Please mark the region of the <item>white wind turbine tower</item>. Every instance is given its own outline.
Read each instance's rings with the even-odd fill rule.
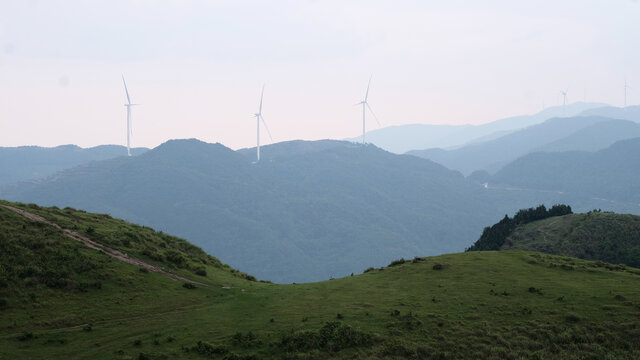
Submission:
[[[256,119],[257,125],[257,158],[255,163],[259,162],[260,160],[260,122],[262,121],[263,124],[271,140],[273,140],[269,130],[265,121],[262,115],[262,110],[264,90],[264,86],[263,84],[261,95],[259,107],[259,111],[253,115]]]
[[[563,96],[563,115],[566,115],[566,104],[568,89],[561,91],[561,92]]]
[[[122,78],[126,94],[127,100],[127,104],[123,105],[127,108],[127,155],[131,157],[130,144],[131,136],[132,132],[131,127],[131,106],[135,106],[140,104],[132,104],[130,98],[124,77],[123,75]]]
[[[358,103],[353,106],[362,105],[362,116],[363,124],[362,122],[363,130],[362,139],[362,143],[365,144],[366,121],[366,109],[368,108],[371,113],[378,124],[380,127],[380,123],[377,117],[370,106],[368,102],[368,96],[372,75],[369,80],[367,88],[364,99]]]
[[[631,88],[629,87],[626,79],[625,78],[624,89],[624,108],[628,107],[627,106],[627,90]]]

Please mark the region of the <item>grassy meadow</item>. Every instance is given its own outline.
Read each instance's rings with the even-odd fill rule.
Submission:
[[[0,207],[0,239],[3,251],[0,271],[0,359],[263,359],[324,359],[335,358],[388,359],[447,359],[470,358],[505,359],[634,359],[640,356],[640,270],[625,266],[518,250],[462,253],[397,261],[384,268],[369,269],[362,274],[314,283],[285,285],[260,282],[225,265],[185,241],[109,217],[68,209],[42,208],[22,204],[4,203],[37,213],[67,228],[73,228],[99,241],[198,282],[194,287],[120,262],[64,236],[61,232]],[[49,281],[52,273],[64,282]]]

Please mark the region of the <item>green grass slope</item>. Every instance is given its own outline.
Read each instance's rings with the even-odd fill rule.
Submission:
[[[558,254],[585,259],[600,260],[611,263],[640,267],[640,216],[597,212],[590,212],[585,214],[574,214],[551,218],[527,224],[516,228],[503,245],[503,249],[518,249],[536,251],[553,254]]]
[[[35,222],[0,207],[1,276],[0,295],[0,359],[263,359],[317,359],[340,358],[380,359],[452,359],[462,358],[513,359],[529,358],[582,359],[588,358],[631,359],[640,357],[640,270],[623,266],[605,266],[598,262],[523,251],[471,252],[395,262],[386,268],[369,269],[363,274],[317,283],[281,285],[246,280],[248,276],[232,270],[182,240],[104,216],[65,209],[42,208],[10,204],[38,214],[67,228],[74,229],[168,270],[202,283],[187,289],[182,283],[117,261],[70,238],[49,225]],[[175,262],[169,252],[176,251],[185,261]],[[47,271],[57,271],[57,276],[46,277]],[[66,279],[63,285],[47,279]],[[195,274],[205,269],[205,276]]]

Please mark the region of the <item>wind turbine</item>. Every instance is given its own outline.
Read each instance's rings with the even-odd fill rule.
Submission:
[[[566,115],[566,102],[567,98],[568,88],[566,90],[562,91],[561,92],[563,96],[563,115]]]
[[[124,77],[122,74],[122,78],[126,94],[127,100],[127,104],[123,105],[127,108],[127,155],[131,157],[130,144],[130,140],[132,132],[131,127],[131,106],[135,106],[140,104],[132,104],[130,98]]]
[[[625,78],[624,89],[624,108],[628,107],[627,106],[627,90],[631,88],[629,87],[626,79]]]
[[[255,119],[256,117],[257,127],[257,159],[255,163],[259,162],[260,160],[260,122],[262,121],[263,124],[271,140],[273,140],[269,130],[265,121],[262,115],[262,110],[264,90],[264,85],[263,85],[260,99],[259,110],[258,112],[254,114]]]
[[[372,75],[369,80],[367,88],[364,99],[358,103],[354,104],[354,106],[361,105],[362,105],[362,112],[363,120],[362,127],[363,125],[362,143],[365,144],[366,122],[366,109],[368,109],[371,113],[378,124],[380,127],[380,123],[377,117],[370,106],[368,102],[368,96]]]

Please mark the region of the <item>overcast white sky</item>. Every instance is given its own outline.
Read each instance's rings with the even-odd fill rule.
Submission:
[[[622,106],[624,78],[631,87],[628,102],[640,103],[640,3],[631,0],[443,1],[356,1],[340,0],[292,1],[92,0],[0,0],[0,146],[77,144],[83,146],[125,143],[125,96],[120,76],[125,75],[133,102],[143,104],[133,109],[133,145],[152,147],[172,138],[197,138],[235,148],[255,145],[255,121],[251,116],[257,109],[261,84],[266,83],[264,113],[275,142],[293,139],[347,138],[361,134],[360,108],[352,106],[363,97],[369,76],[373,74],[369,101],[384,126],[414,123],[445,124],[483,123],[504,117],[540,111],[541,107],[561,104],[560,89],[569,88],[569,101],[598,101]]]

